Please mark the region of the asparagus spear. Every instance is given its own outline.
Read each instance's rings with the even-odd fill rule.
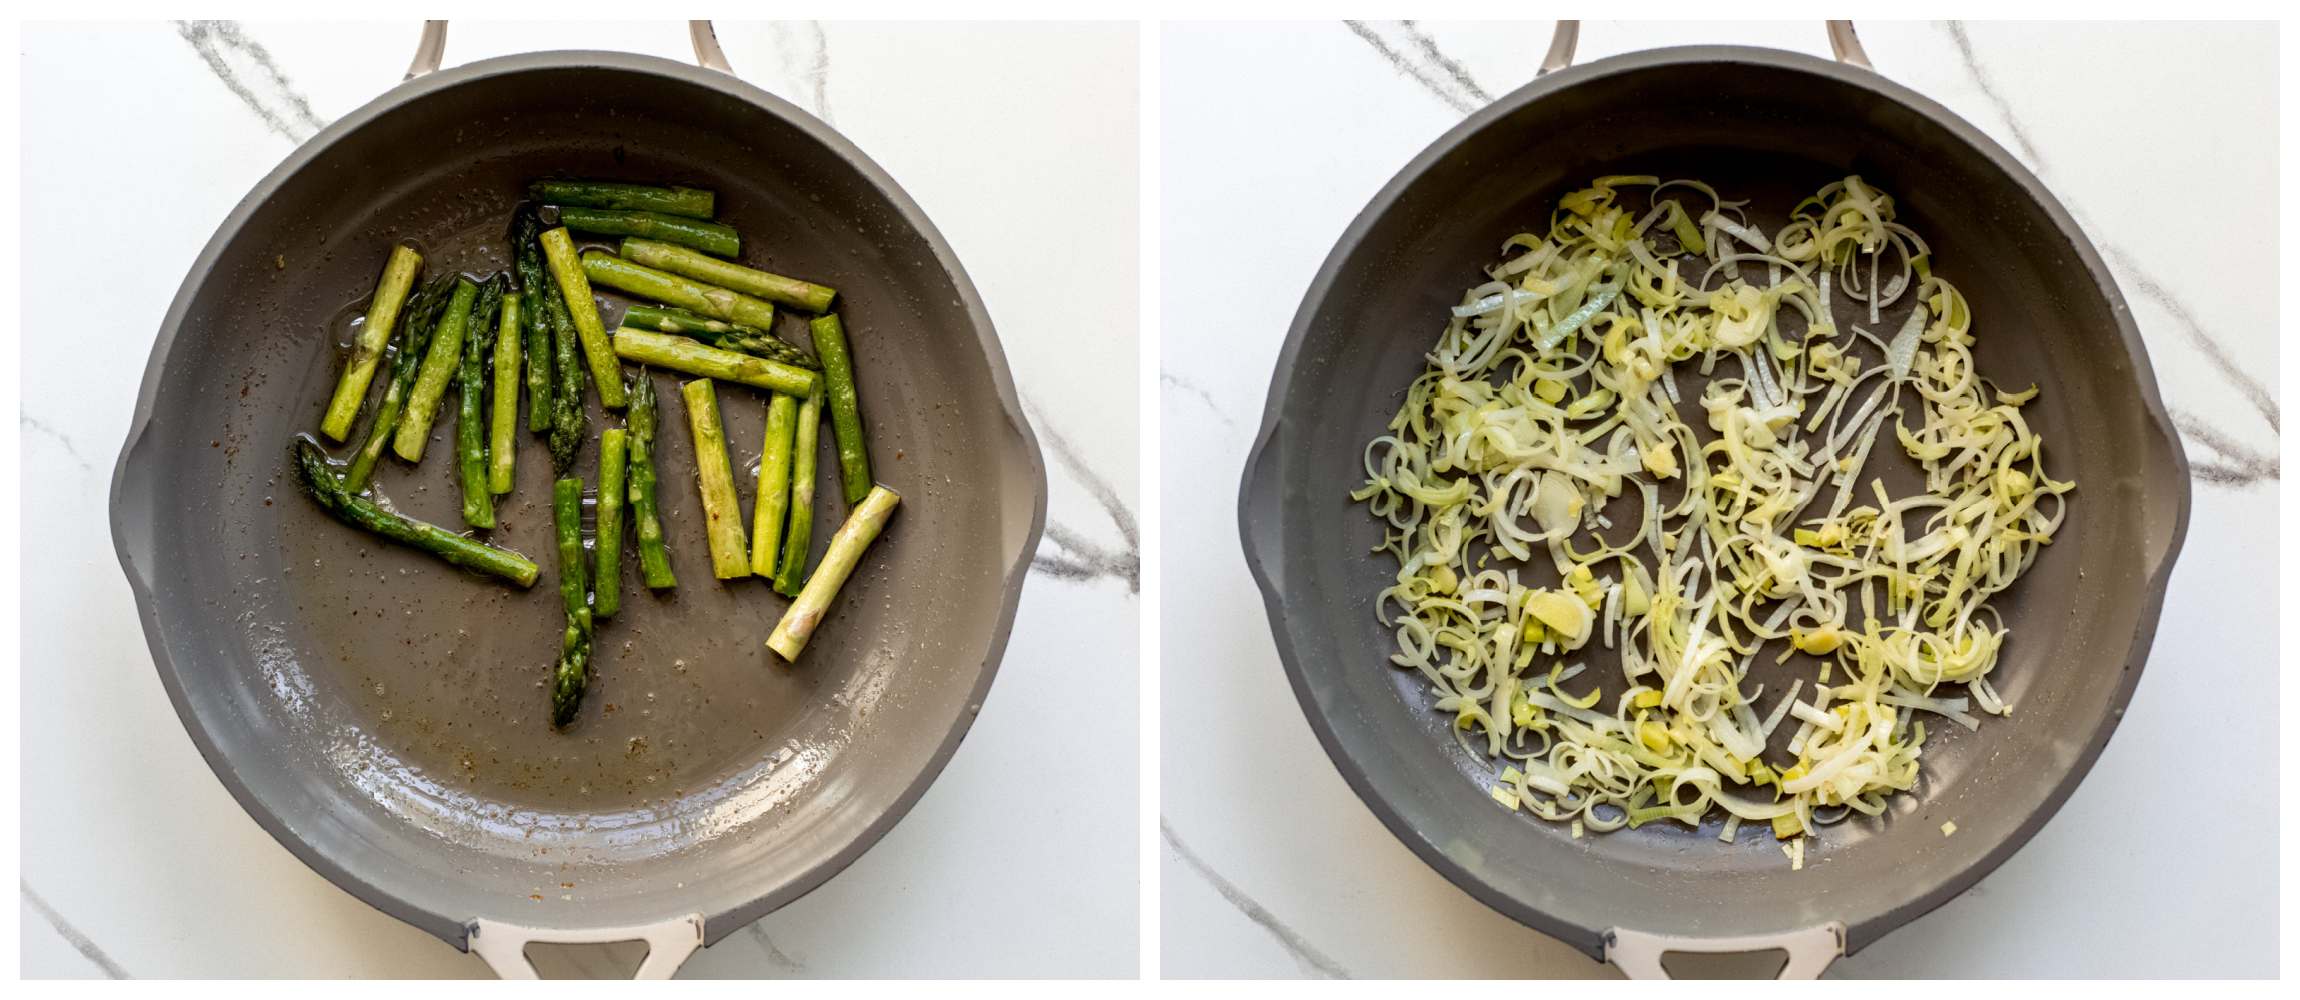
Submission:
[[[459,475],[463,496],[463,516],[468,526],[493,529],[495,522],[487,456],[484,364],[491,340],[484,333],[493,327],[508,278],[498,275],[485,282],[473,307],[458,374],[459,407],[456,439]]]
[[[693,279],[813,313],[826,313],[836,293],[834,289],[717,260],[673,243],[642,238],[645,234],[631,234],[621,245],[621,258],[637,264]]]
[[[737,256],[740,246],[739,237],[733,228],[712,222],[642,211],[616,211],[585,208],[564,207],[559,209],[559,223],[573,230],[653,239],[727,257]]]
[[[823,396],[819,390],[810,393],[799,407],[793,447],[793,462],[787,528],[773,588],[785,596],[799,596],[805,577],[805,564],[811,548],[813,494],[817,471],[817,455]]]
[[[777,558],[784,520],[789,508],[793,452],[799,403],[793,396],[772,392],[769,402],[763,450],[755,498],[752,540],[752,570],[758,576],[774,578],[777,567]]]
[[[640,265],[602,253],[594,252],[583,255],[580,262],[583,273],[590,281],[622,290],[635,296],[689,309],[713,318],[763,329],[773,326],[774,306],[770,302]]]
[[[718,579],[742,578],[751,574],[738,497],[735,488],[714,386],[709,378],[686,383],[682,388],[694,444],[701,497],[707,520],[707,534],[715,574]]]
[[[718,349],[684,338],[623,327],[616,330],[613,345],[618,357],[646,364],[651,364],[695,375],[722,379],[795,395],[804,395],[821,381],[817,373],[755,357]]]
[[[552,725],[562,728],[572,721],[587,686],[592,630],[592,610],[588,607],[580,523],[582,482],[579,478],[565,478],[555,483],[553,509],[559,561],[560,590],[567,619],[560,658],[555,665],[551,695]]]
[[[542,434],[554,426],[551,329],[544,288],[549,280],[539,239],[541,228],[534,206],[524,206],[515,215],[510,239],[514,250],[514,265],[523,298],[527,364],[526,381],[529,399],[528,430]]]
[[[573,464],[587,435],[587,414],[583,405],[582,391],[584,372],[578,360],[577,335],[558,285],[547,280],[544,284],[548,317],[553,334],[553,366],[555,381],[552,398],[553,420],[548,442],[556,475],[564,475]]]
[[[613,616],[619,608],[620,572],[626,485],[626,429],[610,428],[602,432],[599,480],[595,521],[595,559],[593,595],[594,616],[602,618]]]
[[[824,364],[823,375],[827,399],[833,422],[845,499],[850,508],[868,495],[873,485],[847,340],[837,314],[827,314],[811,321],[810,327],[816,350]]]
[[[403,311],[405,329],[393,367],[392,378],[364,444],[356,455],[344,481],[344,486],[354,494],[367,489],[375,465],[396,431],[407,395],[411,392],[425,352],[441,313],[451,298],[455,275],[442,275],[430,282],[414,297]]]
[[[449,381],[457,372],[470,319],[470,312],[479,288],[467,279],[458,278],[455,290],[435,331],[427,354],[404,409],[394,440],[394,451],[408,462],[419,462],[425,449],[432,424]]]
[[[541,239],[546,260],[560,288],[590,365],[594,386],[604,406],[610,409],[623,409],[627,404],[619,367],[598,314],[596,303],[565,226],[543,232]]]
[[[865,550],[880,533],[901,498],[883,486],[876,486],[852,511],[833,539],[820,566],[787,610],[766,643],[787,660],[795,660],[805,646],[840,588],[850,575]]]
[[[677,583],[670,566],[656,503],[656,476],[652,457],[658,420],[658,409],[651,375],[643,367],[633,387],[631,408],[628,412],[629,436],[628,444],[629,456],[628,497],[631,506],[645,586],[658,589],[674,587]]]
[[[331,440],[344,441],[349,434],[398,317],[422,263],[422,257],[407,247],[394,245],[378,284],[363,326],[321,424],[322,432]]]
[[[487,545],[424,522],[412,520],[355,495],[343,486],[329,469],[323,452],[309,440],[299,440],[295,449],[296,472],[306,492],[324,510],[339,521],[394,542],[433,554],[452,564],[497,576],[524,587],[533,585],[539,572],[537,566],[517,553]]]
[[[689,337],[724,350],[735,351],[811,370],[820,370],[822,365],[815,357],[767,332],[754,327],[709,318],[683,309],[645,305],[632,305],[625,311],[622,326]]]
[[[521,296],[514,291],[504,295],[498,334],[495,343],[492,409],[488,453],[490,462],[488,481],[490,494],[510,493],[514,485],[515,433],[518,417],[522,333]]]
[[[639,210],[708,220],[714,216],[715,197],[712,191],[679,187],[660,187],[606,182],[541,180],[530,183],[527,197],[538,203],[617,210]]]

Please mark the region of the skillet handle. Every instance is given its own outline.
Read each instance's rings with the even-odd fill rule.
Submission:
[[[1726,953],[1781,949],[1789,954],[1776,979],[1815,979],[1844,952],[1845,928],[1841,922],[1833,922],[1781,933],[1718,938],[1659,935],[1617,928],[1608,931],[1604,940],[1606,958],[1632,979],[1671,979],[1661,960],[1667,952]]]
[[[437,71],[442,64],[447,26],[447,20],[426,20],[415,57],[402,82]],[[704,68],[734,75],[716,38],[713,23],[708,20],[690,20],[688,25],[697,63]]]
[[[1850,20],[1827,20],[1825,24],[1833,55],[1839,62],[1874,71],[1874,67],[1867,57]],[[1571,64],[1578,42],[1578,20],[1558,20],[1551,45],[1537,72],[1536,77],[1567,68]]]
[[[535,980],[541,978],[524,951],[529,943],[601,944],[638,939],[646,941],[650,950],[633,977],[638,980],[668,980],[702,943],[704,916],[696,913],[653,924],[601,929],[557,929],[528,927],[479,918],[467,925],[467,947],[505,980]]]

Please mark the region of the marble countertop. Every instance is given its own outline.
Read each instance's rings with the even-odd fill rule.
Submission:
[[[1858,23],[1877,71],[1945,105],[2013,152],[2055,192],[2105,255],[2135,314],[2194,471],[2193,512],[2147,670],[2119,729],[2075,795],[2024,849],[1963,895],[1831,967],[1832,977],[2252,977],[2277,975],[2277,549],[2272,533],[2280,498],[2275,295],[2278,270],[2273,202],[2253,195],[2277,190],[2277,33],[2273,25]],[[1439,876],[1396,840],[1343,782],[1310,731],[1280,668],[1261,603],[1239,550],[1234,497],[1279,348],[1307,286],[1343,229],[1397,170],[1471,111],[1531,80],[1554,22],[1483,23],[1396,22],[1161,25],[1160,330],[1161,964],[1166,977],[1605,977],[1619,973],[1492,911]],[[1830,57],[1820,22],[1737,24],[1583,22],[1577,62],[1668,44],[1749,43]],[[2212,746],[2246,748],[2196,767],[2204,732]]]
[[[718,38],[738,75],[830,121],[900,182],[948,238],[986,302],[1047,459],[1050,500],[1046,531],[991,698],[946,770],[891,834],[822,888],[695,955],[683,977],[1135,976],[1139,961],[1138,596],[1138,27],[1131,25],[719,22]],[[25,258],[22,327],[67,333],[24,340],[21,430],[25,532],[22,660],[22,719],[21,970],[24,977],[454,977],[490,975],[483,962],[362,903],[298,862],[242,811],[196,752],[157,680],[109,534],[105,501],[151,339],[189,264],[240,198],[302,140],[401,81],[421,27],[411,20],[373,23],[141,22],[24,25],[22,75],[23,191],[135,192],[132,196],[23,199],[24,231],[117,236],[50,241]],[[684,21],[622,23],[455,22],[447,39],[446,66],[528,50],[611,49],[692,60]],[[81,348],[95,335],[138,362],[115,378],[91,377]],[[104,275],[105,322],[91,326],[71,278]],[[1097,294],[1095,316],[1083,326],[1070,297],[1044,295],[1051,274]],[[1082,740],[1075,720],[1100,720]]]

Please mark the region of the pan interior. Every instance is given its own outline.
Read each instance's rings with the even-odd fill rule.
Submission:
[[[973,294],[900,200],[797,116],[616,57],[570,66],[523,56],[396,104],[378,103],[359,127],[327,140],[231,233],[185,309],[121,492],[123,535],[143,560],[161,641],[220,772],[274,833],[352,891],[454,942],[471,917],[558,926],[628,923],[702,910],[715,936],[810,889],[858,854],[914,800],[980,705],[1012,606],[1010,572],[1026,556],[1042,489],[1033,449],[1000,388],[1007,377],[967,301]],[[300,494],[287,464],[291,442],[315,428],[390,245],[407,242],[426,254],[426,275],[505,268],[507,224],[528,180],[544,175],[686,185],[718,192],[718,218],[743,236],[742,264],[835,286],[849,333],[876,478],[905,498],[800,659],[788,664],[762,645],[788,603],[761,579],[713,580],[681,382],[657,371],[659,495],[678,588],[651,594],[625,560],[621,612],[596,628],[593,680],[576,723],[552,731],[543,687],[561,631],[546,447],[520,423],[515,490],[499,498],[491,542],[523,552],[544,571],[531,590],[479,577],[336,524]],[[421,465],[384,458],[375,483],[401,512],[454,530],[462,527],[451,392]],[[763,441],[765,392],[722,381],[716,389],[747,520]],[[846,513],[826,424],[815,503],[814,561]],[[571,474],[596,489],[599,430],[623,425],[587,392],[590,436]],[[389,371],[385,363],[348,445],[361,441]],[[778,333],[808,344],[805,316],[781,316]],[[602,293],[610,328],[627,301]]]
[[[1877,90],[1724,48],[1599,63],[1538,101],[1515,97],[1425,154],[1335,254],[1297,321],[1299,345],[1253,486],[1274,498],[1248,497],[1248,535],[1272,535],[1265,566],[1299,695],[1344,772],[1390,826],[1449,877],[1500,910],[1597,955],[1607,927],[1696,936],[1763,933],[1843,920],[1853,948],[1959,890],[2019,845],[2072,785],[2130,688],[2126,654],[2146,602],[2146,568],[2162,557],[2177,513],[2159,474],[2171,462],[2146,411],[2115,312],[2052,214],[1963,137]],[[1545,233],[1558,196],[1601,175],[1647,173],[1707,180],[1727,199],[1749,198],[1760,231],[1775,232],[1798,199],[1855,172],[1897,197],[1904,221],[1933,245],[1934,267],[1972,302],[1981,371],[2011,391],[2035,381],[2043,391],[2023,412],[2046,441],[2046,470],[2078,481],[2067,522],[2021,583],[1993,601],[2012,631],[1993,681],[2016,712],[1969,733],[1930,715],[1920,783],[1876,819],[1855,815],[1814,837],[1798,872],[1760,824],[1721,844],[1717,813],[1697,831],[1672,822],[1574,839],[1565,826],[1506,811],[1485,795],[1499,766],[1461,753],[1419,674],[1387,663],[1396,638],[1372,613],[1372,596],[1395,581],[1395,559],[1367,553],[1383,541],[1382,525],[1346,494],[1364,484],[1363,450],[1393,416],[1453,306],[1513,233]],[[1775,666],[1769,648],[1745,685],[1766,715],[1799,677],[1811,688],[1817,662],[1801,654]],[[1615,654],[1595,642],[1564,661],[1586,663],[1610,706],[1625,687]],[[1897,497],[1919,482],[1915,464],[1886,441],[1869,462]],[[1687,423],[1707,433],[1694,362],[1678,365]],[[1623,500],[1607,507],[1613,540],[1637,529],[1642,509]],[[1873,325],[1838,297],[1838,321],[1892,333],[1907,301]],[[1556,573],[1541,558],[1527,585],[1549,584]],[[1645,188],[1626,188],[1625,199],[1642,207]],[[1716,377],[1739,377],[1736,365],[1721,361]],[[1790,732],[1771,741],[1777,759]]]

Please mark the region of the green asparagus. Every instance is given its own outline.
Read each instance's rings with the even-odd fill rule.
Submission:
[[[709,220],[714,215],[715,197],[712,191],[679,187],[662,187],[606,182],[544,180],[531,183],[527,195],[533,202],[562,206],[577,206],[615,210],[639,210]]]
[[[345,487],[353,493],[364,492],[370,482],[375,464],[391,441],[440,315],[452,297],[455,275],[442,275],[430,282],[411,300],[402,313],[404,330],[393,366],[392,377],[365,442],[356,454],[344,481]]]
[[[422,256],[404,246],[393,246],[373,296],[364,323],[321,424],[322,432],[331,440],[344,441],[350,432],[399,315],[422,264]]]
[[[588,605],[581,533],[582,482],[578,477],[556,481],[553,500],[554,522],[559,560],[560,588],[567,620],[560,657],[555,665],[551,688],[552,726],[561,728],[572,722],[587,685],[592,633],[592,611]]]
[[[815,318],[810,324],[815,347],[824,364],[823,375],[827,400],[833,423],[845,500],[850,508],[869,494],[873,484],[848,345],[841,322],[835,313]]]
[[[752,541],[752,569],[754,574],[772,579],[775,575],[784,520],[789,508],[793,451],[797,420],[798,400],[786,394],[772,392],[768,405],[765,435],[755,496]]]
[[[795,395],[805,395],[821,381],[816,373],[756,357],[718,349],[684,338],[634,329],[627,326],[617,329],[613,343],[615,351],[621,358],[700,376],[717,378]]]
[[[652,377],[643,366],[632,389],[632,404],[628,412],[629,435],[628,442],[629,460],[628,493],[644,582],[650,588],[661,589],[677,585],[670,564],[657,507],[656,482],[653,453],[658,421],[658,411]]]
[[[552,401],[553,421],[548,441],[555,475],[564,475],[573,465],[588,432],[587,413],[583,405],[584,370],[578,358],[577,335],[558,285],[548,280],[544,283],[549,323],[553,333],[553,367],[555,378]]]
[[[877,486],[852,511],[832,540],[825,557],[769,636],[766,644],[787,660],[795,660],[804,648],[835,597],[870,544],[878,537],[901,498],[883,486]]]
[[[527,362],[526,380],[529,407],[528,430],[543,434],[554,426],[551,326],[544,289],[549,278],[539,238],[542,228],[532,205],[516,212],[510,238],[514,254],[514,268],[522,292]]]
[[[618,211],[564,207],[559,210],[559,223],[573,230],[614,235],[646,238],[692,248],[725,257],[737,257],[740,247],[739,237],[733,228],[712,222],[641,211]]]
[[[706,518],[706,529],[716,577],[722,579],[742,578],[751,574],[743,525],[713,382],[706,377],[684,384],[682,390],[693,438],[701,499]]]
[[[818,463],[817,455],[823,396],[819,389],[808,395],[799,408],[793,451],[793,462],[787,528],[773,588],[785,596],[798,596],[805,581],[805,564],[811,548],[813,495]]]
[[[673,243],[642,238],[646,234],[635,234],[621,244],[621,257],[630,262],[813,313],[826,313],[836,293],[834,289],[717,260]]]
[[[325,454],[309,440],[298,440],[294,457],[299,478],[307,494],[326,512],[339,521],[397,543],[436,555],[451,564],[497,576],[524,587],[533,585],[539,573],[538,566],[517,553],[487,545],[424,522],[412,520],[349,492],[328,468]]]
[[[754,327],[713,319],[683,309],[645,305],[631,305],[626,311],[621,324],[627,327],[689,337],[724,350],[735,351],[802,368],[819,371],[822,365],[814,356],[768,332]]]
[[[602,432],[600,458],[599,484],[595,514],[595,552],[593,606],[595,618],[612,617],[619,609],[620,576],[626,484],[626,429],[611,428]]]
[[[566,229],[562,227],[545,231],[541,237],[546,260],[559,286],[590,365],[594,388],[606,408],[620,410],[627,405],[619,368],[598,313],[597,304]]]
[[[694,311],[715,319],[766,329],[773,325],[774,307],[772,303],[733,291],[640,265],[600,252],[583,254],[580,262],[583,274],[592,282],[618,289],[637,297],[665,303]]]
[[[498,334],[494,345],[489,454],[489,493],[496,494],[510,493],[514,484],[515,434],[518,417],[522,336],[521,296],[514,291],[504,295]]]
[[[459,408],[456,437],[459,475],[463,496],[463,516],[466,524],[476,528],[493,528],[496,523],[489,484],[484,371],[491,340],[485,333],[493,328],[508,278],[498,274],[483,284],[470,316],[470,331],[465,340],[458,375]]]
[[[403,411],[394,440],[394,451],[408,462],[419,462],[424,452],[434,420],[448,384],[459,368],[464,338],[469,327],[471,307],[477,296],[479,286],[459,277],[454,293],[436,329],[421,369]]]

